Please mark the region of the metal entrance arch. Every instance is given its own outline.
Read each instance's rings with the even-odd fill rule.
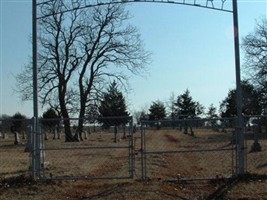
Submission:
[[[83,0],[79,6],[77,0],[71,0],[72,7],[67,8],[61,12],[68,12],[79,9],[83,9],[95,6],[101,6],[109,4],[130,3],[158,3],[165,4],[182,5],[203,8],[210,9],[218,11],[231,13],[233,17],[234,47],[235,47],[235,59],[236,81],[236,85],[237,95],[236,99],[237,105],[237,114],[236,133],[238,137],[237,150],[237,172],[240,176],[245,173],[245,165],[244,142],[244,132],[242,126],[242,93],[241,88],[240,65],[239,36],[238,19],[238,9],[237,0],[220,0],[216,1],[212,0]],[[49,17],[49,15],[45,16],[37,16],[37,8],[39,5],[46,4],[55,0],[45,0],[37,2],[39,0],[32,0],[32,7],[33,11],[32,13],[33,27],[32,25],[33,45],[32,51],[33,57],[33,102],[34,124],[33,128],[34,138],[33,136],[34,144],[34,153],[32,162],[33,174],[34,178],[39,175],[35,173],[39,169],[41,164],[40,159],[40,152],[37,150],[40,149],[40,142],[38,126],[38,87],[37,76],[38,72],[37,63],[37,20],[41,18]],[[53,13],[54,15],[58,13]]]

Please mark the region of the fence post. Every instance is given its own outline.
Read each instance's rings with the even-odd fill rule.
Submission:
[[[41,177],[41,173],[40,175],[41,169],[41,136],[39,124],[38,118],[33,117],[32,120],[32,137],[31,135],[32,141],[31,139],[32,145],[31,143],[32,148],[31,155],[32,156],[31,163],[32,161],[31,167],[32,173],[32,177],[36,180]]]
[[[145,138],[143,122],[141,122],[141,168],[142,176],[142,180],[143,182],[146,178],[146,174],[145,170],[146,172],[145,166],[146,168],[145,163],[145,140],[144,142]]]
[[[134,158],[135,160],[134,150],[134,146],[133,139],[134,141],[133,130],[133,117],[131,117],[130,120],[130,137],[129,135],[130,139],[129,137],[130,141],[130,160],[131,158],[130,163],[131,168],[130,171],[131,169],[130,174],[131,178],[135,177],[134,176],[135,164]],[[124,131],[125,133],[125,128]]]
[[[36,141],[35,137],[36,139],[35,128],[35,118],[33,117],[31,121],[31,127],[32,125],[31,132],[31,145],[29,146],[33,147],[31,149],[31,171],[33,179],[37,180],[36,171]]]

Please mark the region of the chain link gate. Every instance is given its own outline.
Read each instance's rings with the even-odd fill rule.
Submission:
[[[41,166],[41,177],[45,179],[99,179],[126,179],[133,178],[134,168],[133,130],[133,124],[132,117],[107,117],[105,118],[98,118],[89,120],[85,119],[85,124],[82,132],[79,132],[77,126],[79,119],[64,119],[70,121],[72,133],[77,140],[74,142],[66,142],[64,138],[65,137],[63,124],[63,120],[40,120],[41,128],[41,140],[40,144]]]
[[[142,178],[143,180],[152,179],[175,180],[184,180],[193,179],[191,180],[204,179],[225,178],[233,176],[236,172],[236,140],[234,132],[235,119],[184,119],[186,120],[158,121],[143,121],[141,129],[141,158]]]

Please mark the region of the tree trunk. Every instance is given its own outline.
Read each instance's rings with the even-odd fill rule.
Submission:
[[[56,138],[56,131],[58,131],[54,128],[53,130],[52,128],[53,134],[53,140],[57,139]]]
[[[60,108],[62,109],[62,112],[63,121],[65,133],[65,142],[72,142],[74,141],[71,131],[70,121],[68,113],[65,105]],[[63,107],[63,109],[61,108]]]
[[[68,142],[73,142],[74,140],[72,135],[71,132],[70,122],[69,119],[68,120],[64,120],[64,124],[65,134],[65,141]]]
[[[81,111],[79,117],[78,126],[74,137],[74,141],[83,141],[83,137],[84,125],[84,113],[86,113]]]
[[[84,129],[84,119],[86,107],[86,97],[85,99],[83,95],[81,95],[80,109],[79,118],[78,127],[77,134],[79,134],[80,139],[83,140],[82,134]]]
[[[82,135],[84,127],[83,123],[84,125],[84,120],[80,115],[78,125],[77,135],[78,133],[80,140],[83,140],[83,136]]]
[[[60,81],[59,86],[60,84],[59,91],[59,99],[60,107],[63,119],[64,128],[65,132],[65,142],[73,142],[74,140],[71,131],[70,121],[68,111],[66,105],[65,98],[67,89],[65,88],[67,87],[65,81],[61,79],[63,78],[61,77],[59,77]],[[65,77],[62,75],[61,75],[61,76]]]

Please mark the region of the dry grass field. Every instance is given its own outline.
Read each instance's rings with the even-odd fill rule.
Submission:
[[[180,130],[166,129],[159,130],[146,130],[145,135],[146,149],[146,171],[147,181],[141,182],[141,135],[139,131],[134,134],[135,164],[134,179],[114,179],[129,177],[129,157],[128,140],[123,138],[114,144],[114,134],[106,132],[91,133],[85,141],[73,143],[65,143],[64,139],[58,140],[53,140],[51,135],[45,142],[45,161],[44,176],[50,178],[64,177],[103,178],[115,178],[110,180],[71,180],[41,181],[36,182],[27,177],[30,160],[29,153],[24,153],[24,140],[18,145],[13,145],[13,138],[10,134],[8,139],[0,139],[0,199],[74,199],[267,199],[267,141],[260,141],[262,152],[247,153],[247,167],[249,172],[257,174],[257,176],[249,176],[245,179],[240,179],[236,182],[224,178],[232,175],[235,164],[235,156],[232,150],[232,136],[230,130],[226,133],[213,131],[209,129],[194,129],[194,136],[183,134]],[[196,179],[215,178],[214,180],[205,180],[183,181],[184,177]],[[193,151],[197,149],[212,149],[215,151]],[[247,147],[249,151],[253,141],[247,141]]]

